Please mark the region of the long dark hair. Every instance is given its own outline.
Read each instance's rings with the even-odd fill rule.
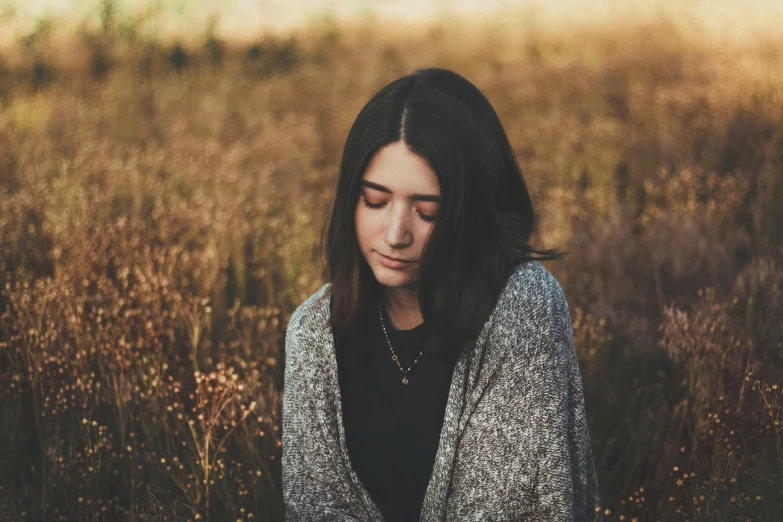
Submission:
[[[554,250],[535,250],[527,242],[535,227],[534,209],[522,173],[499,118],[487,99],[472,83],[452,71],[436,68],[425,68],[391,82],[375,94],[359,113],[349,133],[343,152],[331,216],[321,239],[321,250],[327,264],[332,285],[323,298],[331,298],[330,324],[337,335],[354,325],[354,321],[371,320],[382,289],[359,249],[355,229],[355,211],[360,193],[360,182],[371,159],[384,146],[401,140],[413,152],[427,161],[437,176],[441,190],[441,201],[436,222],[420,259],[419,304],[424,321],[431,325],[433,334],[425,345],[425,353],[440,360],[458,357],[465,343],[475,339],[491,313],[508,278],[519,263],[560,258],[567,254]]]

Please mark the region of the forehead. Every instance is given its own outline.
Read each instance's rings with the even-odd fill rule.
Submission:
[[[363,180],[382,185],[396,194],[440,194],[440,185],[436,174],[425,160],[411,151],[402,142],[395,142],[384,147],[377,152],[370,162],[363,176]]]

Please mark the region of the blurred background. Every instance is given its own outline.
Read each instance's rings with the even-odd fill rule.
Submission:
[[[283,520],[280,461],[285,329],[292,311],[328,279],[317,249],[349,126],[370,95],[388,82],[421,66],[449,67],[475,83],[494,104],[518,157],[539,218],[534,246],[567,249],[569,257],[545,264],[561,283],[569,302],[606,520],[783,521],[783,33],[783,1],[492,1],[332,0],[134,1],[128,0],[0,1],[0,520]]]

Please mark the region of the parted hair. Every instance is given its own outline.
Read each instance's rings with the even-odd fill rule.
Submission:
[[[331,299],[330,324],[336,335],[362,322],[378,321],[377,305],[382,289],[359,249],[355,226],[355,211],[360,195],[360,182],[372,158],[383,146],[400,141],[428,163],[438,178],[441,194],[438,216],[420,259],[418,293],[419,304],[424,321],[431,326],[431,336],[425,344],[423,357],[456,360],[466,343],[475,340],[491,313],[507,280],[517,265],[535,259],[542,261],[560,258],[568,254],[554,250],[537,250],[527,244],[536,223],[532,202],[521,170],[498,115],[482,92],[466,79],[453,71],[437,68],[424,68],[395,80],[378,91],[360,111],[349,132],[343,152],[330,216],[322,234],[320,247],[331,281],[330,289],[323,297]]]

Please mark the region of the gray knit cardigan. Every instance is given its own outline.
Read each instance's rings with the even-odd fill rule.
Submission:
[[[599,491],[586,418],[581,377],[573,344],[573,335],[567,302],[558,281],[538,261],[517,265],[475,343],[466,343],[455,366],[434,466],[423,502],[420,521],[604,521],[599,509]],[[289,322],[285,343],[284,393],[282,415],[282,482],[286,521],[383,521],[382,515],[350,464],[345,437],[333,334],[329,322],[328,282],[296,309]]]

